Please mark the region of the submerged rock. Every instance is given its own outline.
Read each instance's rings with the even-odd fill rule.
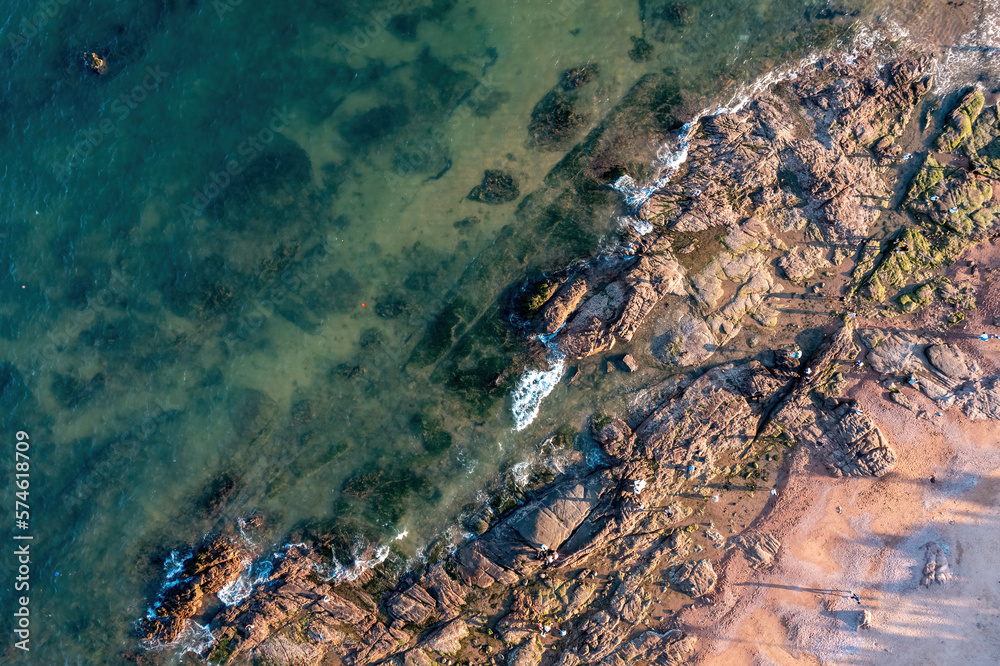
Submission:
[[[510,202],[518,198],[520,194],[518,181],[511,173],[501,170],[486,170],[482,182],[471,190],[467,198],[476,201],[489,204],[501,204]]]
[[[587,121],[586,116],[576,110],[577,96],[572,93],[567,93],[564,89],[554,88],[541,99],[532,110],[528,131],[533,145],[539,148],[550,150],[566,147],[568,142]]]
[[[597,74],[600,68],[595,64],[591,64],[585,66],[568,69],[562,73],[560,84],[563,89],[568,92],[575,90],[590,82]]]

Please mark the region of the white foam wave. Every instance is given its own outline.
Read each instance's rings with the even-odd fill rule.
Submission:
[[[220,589],[217,595],[220,601],[227,606],[237,605],[250,596],[256,586],[265,582],[269,579],[273,566],[272,562],[268,559],[251,565],[243,570],[237,579],[228,583]]]
[[[176,551],[171,551],[164,565],[165,577],[165,581],[172,581],[182,572],[187,562],[193,554],[189,552],[182,556]]]
[[[529,477],[529,471],[530,463],[526,461],[522,461],[513,465],[511,468],[511,474],[516,485],[524,489],[528,485]]]
[[[246,575],[242,574],[239,578],[227,584],[221,588],[217,594],[220,601],[228,607],[238,604],[250,596],[253,588],[251,580]]]
[[[512,411],[515,422],[515,431],[521,431],[528,427],[537,417],[542,400],[550,394],[562,377],[566,368],[565,360],[559,357],[553,364],[550,360],[550,369],[546,371],[530,370],[523,374],[512,396]]]
[[[355,555],[355,562],[349,565],[343,565],[334,558],[332,566],[322,565],[315,565],[314,569],[325,581],[337,584],[352,582],[357,579],[364,573],[385,561],[390,553],[390,546],[382,545],[376,548],[372,557],[365,559],[359,555]]]
[[[192,621],[187,621],[182,630],[178,635],[173,644],[177,646],[181,654],[192,652],[201,656],[215,644],[216,640],[208,627]]]

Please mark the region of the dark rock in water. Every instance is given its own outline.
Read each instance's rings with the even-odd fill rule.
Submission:
[[[342,313],[351,311],[358,307],[362,301],[363,287],[353,274],[343,269],[338,269],[324,281],[320,288],[308,294],[306,299],[312,310],[338,312]]]
[[[363,348],[367,348],[380,346],[382,342],[381,336],[376,328],[369,328],[362,331],[359,341],[360,346]]]
[[[204,207],[205,214],[227,228],[239,231],[253,231],[282,228],[287,224],[297,222],[302,210],[303,190],[310,185],[312,178],[312,165],[308,153],[294,141],[275,132],[274,139],[250,160],[243,171],[232,177],[232,181]]]
[[[306,425],[310,423],[317,417],[317,406],[314,400],[304,399],[295,403],[292,408],[292,419],[294,423]]]
[[[390,19],[388,25],[389,31],[403,41],[414,41],[417,37],[417,30],[420,20],[420,16],[414,13],[412,14],[398,14]]]
[[[386,521],[393,523],[401,519],[408,509],[406,502],[409,497],[415,493],[427,495],[432,488],[430,483],[411,469],[401,466],[389,469],[375,466],[369,466],[364,468],[345,482],[343,486],[343,492],[366,503],[372,514]],[[405,460],[400,462],[405,466]]]
[[[556,88],[547,93],[533,108],[528,129],[533,145],[538,148],[555,150],[566,147],[578,130],[586,124],[587,118],[576,110],[577,98],[575,94],[566,93],[562,89]]]
[[[406,313],[408,309],[403,299],[395,296],[389,296],[375,304],[375,313],[380,317],[387,319],[392,319],[397,318]]]
[[[470,108],[477,117],[489,117],[504,104],[510,101],[511,97],[510,93],[506,91],[481,85],[477,85],[467,96],[462,99],[461,103]]]
[[[239,478],[236,474],[226,471],[215,477],[207,488],[198,502],[201,512],[205,516],[212,516],[219,512],[236,492],[239,486]]]
[[[415,72],[418,78],[416,82],[418,86],[424,84],[425,92],[435,94],[439,104],[448,109],[452,108],[459,100],[464,98],[476,85],[475,77],[463,70],[452,68],[445,62],[431,55],[430,47],[425,47],[419,55],[415,63]]]
[[[422,438],[424,447],[430,455],[442,453],[452,446],[452,435],[442,428],[440,419],[424,413],[413,414],[410,420],[411,431]]]
[[[674,1],[670,1],[662,4],[652,12],[652,17],[657,20],[661,20],[666,22],[675,27],[680,27],[685,25],[690,22],[693,12],[691,8],[687,3]]]
[[[560,84],[563,89],[568,92],[576,90],[591,81],[598,72],[598,65],[592,64],[586,66],[570,69],[563,72],[561,76]]]
[[[366,147],[397,132],[409,122],[409,110],[404,106],[382,105],[363,112],[341,125],[340,132],[346,142],[357,148]]]
[[[103,390],[106,383],[105,377],[102,373],[98,373],[85,382],[69,375],[57,375],[52,384],[52,391],[59,402],[69,410],[83,405]]]
[[[453,226],[457,229],[463,230],[476,225],[479,224],[480,220],[477,216],[469,216],[453,223]]]
[[[640,37],[630,36],[633,46],[629,53],[629,57],[635,62],[643,62],[652,58],[654,49],[646,40]]]
[[[361,366],[348,364],[349,363],[339,363],[336,368],[336,372],[341,376],[350,379],[355,379],[365,374],[366,372],[365,368]]]
[[[671,568],[668,575],[672,583],[676,585],[683,592],[694,598],[701,597],[713,591],[717,580],[717,576],[712,565],[711,561],[703,559],[696,562],[688,562]]]
[[[88,70],[101,76],[107,72],[107,60],[96,53],[91,52],[84,54],[83,58],[85,66]]]
[[[16,423],[16,419],[21,416],[21,412],[28,403],[31,395],[21,374],[13,364],[8,362],[0,362],[0,423]]]
[[[243,444],[248,444],[257,440],[264,440],[270,437],[276,427],[275,418],[278,406],[276,402],[264,392],[254,389],[241,388],[231,391],[229,402],[229,416],[237,438]]]
[[[467,198],[472,200],[490,204],[501,204],[510,202],[518,198],[520,193],[517,179],[511,173],[501,170],[486,170],[482,182],[471,190]]]

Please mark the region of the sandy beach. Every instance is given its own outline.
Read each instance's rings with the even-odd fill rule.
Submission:
[[[888,399],[888,393],[873,372],[860,371],[861,379],[849,394],[897,446],[898,459],[895,469],[879,479],[834,479],[798,454],[774,503],[751,526],[774,534],[784,545],[771,569],[755,572],[736,549],[725,559],[716,596],[736,600],[730,612],[717,616],[710,602],[684,610],[680,621],[707,649],[699,655],[697,664],[994,664],[1000,662],[1000,609],[1000,548],[1000,436],[994,422],[969,420],[956,409],[942,411],[919,391],[903,389],[923,416]],[[999,314],[1000,285],[981,271],[981,279],[967,275],[978,286],[978,307],[964,325],[948,332],[946,339],[958,346],[988,374],[995,374],[1000,366],[1000,340],[981,341],[978,335],[1000,333],[992,323]],[[995,241],[969,249],[950,270],[953,278],[971,261],[980,266],[1000,266],[1000,244]],[[928,546],[939,545],[947,557],[951,580],[921,585]],[[860,628],[863,610],[871,613],[871,627]]]

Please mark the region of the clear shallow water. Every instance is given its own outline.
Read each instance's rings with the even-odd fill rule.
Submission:
[[[4,165],[0,246],[7,269],[0,280],[0,351],[4,437],[25,429],[32,437],[33,651],[26,657],[13,649],[8,631],[0,643],[12,663],[116,663],[159,583],[169,553],[254,510],[265,516],[264,553],[290,534],[326,529],[392,546],[401,558],[419,554],[481,489],[561,425],[580,426],[593,404],[585,389],[555,388],[532,425],[516,431],[509,397],[520,371],[517,335],[496,321],[495,298],[524,274],[588,255],[614,235],[615,196],[601,198],[573,219],[540,215],[538,204],[485,205],[464,198],[488,168],[514,173],[522,194],[559,192],[546,173],[614,107],[642,74],[667,71],[682,96],[667,111],[682,120],[710,99],[727,99],[739,84],[826,39],[845,18],[824,3],[723,2],[659,3],[301,2],[293,8],[255,0],[68,3],[34,33],[21,22],[38,8],[34,2],[12,2],[2,44],[8,77],[2,95]],[[549,150],[532,147],[527,130],[532,110],[567,68],[596,63],[597,77],[580,90],[576,110],[586,118],[577,132]],[[105,55],[109,71],[99,78],[74,65],[84,51]],[[640,61],[633,37],[644,36],[652,50]],[[13,505],[13,489],[4,477],[4,503]],[[454,330],[457,346],[434,344]],[[874,10],[867,4],[841,7],[847,13]],[[2,616],[14,601],[7,592],[0,597]],[[8,590],[11,559],[0,561]]]

